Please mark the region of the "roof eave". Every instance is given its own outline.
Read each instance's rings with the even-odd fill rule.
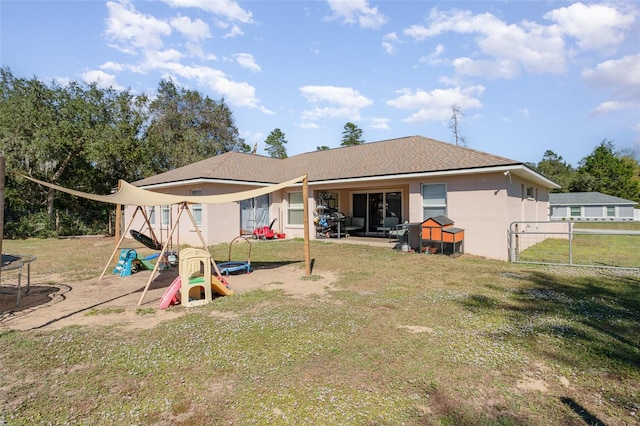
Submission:
[[[181,186],[190,186],[202,184],[219,184],[240,185],[267,186],[273,185],[275,182],[264,182],[246,181],[242,181],[227,179],[199,178],[192,178],[183,180],[144,185],[139,186],[142,188],[149,189],[154,189],[173,188]]]
[[[458,175],[480,174],[489,173],[502,173],[506,175],[512,173],[545,187],[556,189],[561,187],[555,183],[520,163],[515,164],[463,169],[458,169],[435,171],[428,171],[412,173],[405,173],[386,175],[367,176],[359,177],[336,179],[330,179],[310,181],[309,186],[342,183],[375,181],[383,178],[386,180],[394,180],[412,178],[425,178],[453,176]]]

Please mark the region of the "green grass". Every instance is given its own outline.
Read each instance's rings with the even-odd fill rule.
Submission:
[[[211,305],[189,309],[186,315],[146,330],[130,330],[120,326],[70,327],[54,331],[11,331],[0,327],[0,373],[3,377],[0,422],[12,425],[54,424],[172,424],[195,425],[229,424],[328,425],[507,425],[590,424],[635,425],[640,415],[640,276],[631,273],[619,274],[605,270],[516,265],[466,256],[456,258],[401,253],[383,248],[315,242],[310,246],[315,269],[307,284],[327,285],[319,281],[325,272],[338,276],[326,297],[290,298],[281,290],[258,290],[217,300]],[[301,240],[254,243],[251,257],[252,265],[272,268],[291,263],[304,270]],[[53,263],[51,271],[83,277],[86,263]],[[49,241],[41,245],[58,253],[81,249],[72,241]],[[32,242],[4,242],[16,252],[39,254]],[[112,247],[106,246],[95,261],[99,275]],[[228,244],[210,248],[216,259],[226,260]],[[232,314],[220,319],[219,311]]]
[[[623,230],[640,230],[640,222],[632,221],[616,222],[608,221],[595,221],[591,222],[575,221],[573,226],[576,228],[606,229]]]
[[[518,257],[518,261],[529,262],[558,263],[563,264],[582,265],[601,267],[640,268],[640,235],[598,235],[580,234],[574,236],[571,246],[571,259],[569,241],[565,239],[549,238],[521,252]]]

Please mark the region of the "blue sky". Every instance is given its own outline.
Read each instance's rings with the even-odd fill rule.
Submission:
[[[617,149],[640,151],[640,4],[634,1],[584,2],[558,1],[369,1],[365,0],[267,1],[199,0],[116,1],[0,0],[0,66],[10,68],[15,77],[37,78],[44,81],[98,81],[100,85],[154,94],[161,79],[171,77],[176,83],[218,100],[224,97],[233,112],[238,129],[248,145],[258,144],[258,153],[265,154],[264,140],[275,127],[285,133],[288,155],[315,150],[317,146],[339,147],[345,122],[353,122],[362,129],[367,142],[419,134],[451,143],[454,135],[449,127],[452,105],[457,105],[463,114],[459,129],[468,147],[521,161],[537,163],[549,148],[575,166],[604,139],[613,140]]]

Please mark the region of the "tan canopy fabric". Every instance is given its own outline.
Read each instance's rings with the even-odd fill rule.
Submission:
[[[115,193],[107,195],[102,195],[87,193],[70,189],[64,187],[39,180],[19,173],[18,175],[44,186],[80,197],[90,199],[95,201],[115,204],[137,206],[147,206],[168,205],[185,203],[192,204],[219,204],[239,201],[249,199],[274,192],[305,180],[305,175],[288,181],[260,188],[244,191],[232,193],[215,195],[188,196],[160,193],[137,187],[123,180],[119,180],[119,190]]]

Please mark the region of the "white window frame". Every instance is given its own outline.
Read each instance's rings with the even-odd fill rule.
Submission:
[[[161,226],[164,226],[169,227],[170,225],[170,206],[168,205],[162,205],[161,208]]]
[[[535,199],[535,195],[534,188],[533,186],[526,186],[526,190],[525,195],[526,193],[526,198],[531,199]]]
[[[582,217],[582,207],[580,206],[570,206],[569,209],[569,216],[572,217]],[[579,214],[575,215],[572,213],[574,213],[574,209],[578,209],[579,210]]]
[[[299,192],[289,192],[286,197],[287,203],[287,221],[288,225],[304,226],[304,205],[303,192],[301,191]],[[298,213],[301,212],[300,215],[301,220],[300,223],[291,220],[292,213]],[[300,201],[295,200],[291,201],[293,196],[299,197]]]
[[[202,208],[202,204],[192,204],[191,207],[193,216],[197,226],[200,227],[202,226],[202,213],[203,215]],[[202,190],[200,189],[194,189],[190,190],[190,195],[193,196],[201,196],[202,194]]]
[[[427,220],[429,217],[424,217],[426,208],[436,209],[441,208],[443,212],[442,214],[446,216],[447,214],[447,187],[446,183],[422,183],[421,186],[422,208],[423,214],[423,220]],[[444,188],[444,197],[441,199],[435,199],[430,202],[428,198],[425,198],[425,188],[430,186],[440,186]]]
[[[612,217],[616,217],[616,207],[614,206],[605,206],[605,211],[606,217],[610,218]]]
[[[147,209],[147,215],[149,222],[151,225],[155,225],[155,216],[156,218],[155,210],[155,206],[148,206]]]

